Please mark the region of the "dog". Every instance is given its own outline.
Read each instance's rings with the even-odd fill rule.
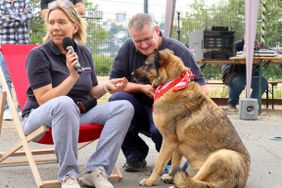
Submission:
[[[192,80],[194,76],[189,68],[185,66],[180,58],[174,55],[172,51],[167,49],[159,51],[155,50],[146,60],[143,65],[133,72],[133,77],[137,82],[147,80],[149,80],[152,85],[155,89],[155,98],[153,106],[153,116],[156,126],[162,135],[163,140],[160,152],[154,166],[151,176],[140,181],[139,186],[154,186],[165,168],[166,164],[171,160],[171,166],[169,174],[164,177],[172,177],[174,169],[180,165],[181,159],[184,156],[189,162],[190,166],[196,173],[192,178],[185,172],[178,171],[173,177],[173,188],[243,188],[246,184],[250,167],[250,157],[248,152],[242,141],[231,122],[222,109],[218,106],[201,90],[201,86]]]

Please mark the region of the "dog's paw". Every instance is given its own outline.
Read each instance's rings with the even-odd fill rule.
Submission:
[[[161,181],[167,184],[172,184],[173,182],[173,177],[169,174],[163,174],[161,177]]]
[[[149,178],[145,178],[143,179],[139,182],[139,186],[150,187],[148,186],[153,186],[153,182],[151,182]]]

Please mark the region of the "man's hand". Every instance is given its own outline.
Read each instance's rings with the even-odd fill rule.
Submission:
[[[153,98],[154,96],[154,90],[152,86],[152,85],[147,84],[145,85],[140,86],[143,88],[141,88],[142,92],[143,93],[147,95],[148,97]]]

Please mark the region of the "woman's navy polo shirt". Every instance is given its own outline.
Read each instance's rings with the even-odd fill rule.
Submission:
[[[65,55],[60,53],[60,51],[51,39],[50,41],[35,48],[29,53],[26,63],[26,67],[29,81],[29,87],[27,91],[28,100],[25,104],[23,111],[23,116],[27,115],[31,110],[39,106],[33,93],[33,90],[47,85],[52,83],[52,87],[56,87],[62,82],[69,76],[69,72],[66,65],[66,60]],[[86,100],[90,98],[90,91],[92,87],[98,85],[98,83],[93,65],[93,61],[91,53],[87,47],[82,45],[76,44],[75,48],[76,54],[77,52],[79,62],[83,70],[79,78],[72,89],[67,95],[72,98],[75,102],[80,101]]]

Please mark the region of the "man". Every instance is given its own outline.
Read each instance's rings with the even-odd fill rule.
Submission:
[[[0,35],[0,44],[26,44],[30,43],[29,32],[29,20],[31,20],[33,16],[32,9],[32,5],[29,0],[0,0],[0,26],[1,30]]]
[[[112,95],[109,100],[111,101],[116,100],[127,100],[133,104],[135,111],[134,117],[131,124],[122,146],[122,150],[126,158],[126,163],[124,166],[124,170],[130,172],[137,172],[143,169],[147,165],[145,160],[149,149],[147,145],[137,134],[142,133],[151,138],[155,144],[157,151],[159,151],[162,143],[162,137],[154,124],[152,114],[153,94],[154,96],[153,87],[148,83],[141,84],[134,82],[131,77],[131,73],[143,64],[146,58],[153,53],[156,48],[160,50],[167,48],[173,51],[175,55],[179,56],[185,64],[185,65],[189,67],[196,76],[194,80],[203,86],[204,93],[206,90],[205,79],[191,53],[184,44],[176,40],[162,36],[159,26],[155,24],[153,19],[150,15],[143,13],[139,13],[132,17],[128,25],[129,33],[131,34],[131,38],[120,48],[114,62],[110,76],[110,79],[122,77],[126,77],[130,81],[123,92],[119,92]]]
[[[229,86],[229,92],[228,103],[229,111],[232,112],[237,112],[238,110],[235,106],[239,104],[239,101],[240,95],[245,88],[246,82],[246,65],[244,64],[227,64],[222,66],[222,74],[227,76],[223,77],[223,79],[224,83]],[[258,94],[259,82],[259,64],[253,65],[252,76],[251,86],[252,90],[251,97],[252,98],[258,99],[259,93]],[[235,50],[234,55],[236,55],[238,51],[243,51],[245,43],[244,39],[235,42],[234,47],[235,45]],[[263,76],[262,78],[261,87],[261,91],[260,95],[261,95],[266,91],[268,86],[267,81]],[[256,39],[255,44],[255,50],[259,49],[260,48],[260,44]]]
[[[80,15],[84,15],[85,11],[85,7],[82,1],[83,0],[68,0],[73,3],[75,8]],[[45,20],[46,15],[48,11],[48,5],[49,3],[55,1],[53,0],[41,0],[41,17]]]
[[[0,44],[30,44],[29,29],[29,22],[33,16],[32,9],[32,5],[29,0],[0,0]],[[7,70],[6,64],[4,58],[1,53],[0,60],[0,64],[2,69],[9,88],[11,93],[11,81],[10,76]],[[8,106],[9,105],[5,104],[4,109],[4,120],[12,120],[12,116],[10,114],[8,110]]]

